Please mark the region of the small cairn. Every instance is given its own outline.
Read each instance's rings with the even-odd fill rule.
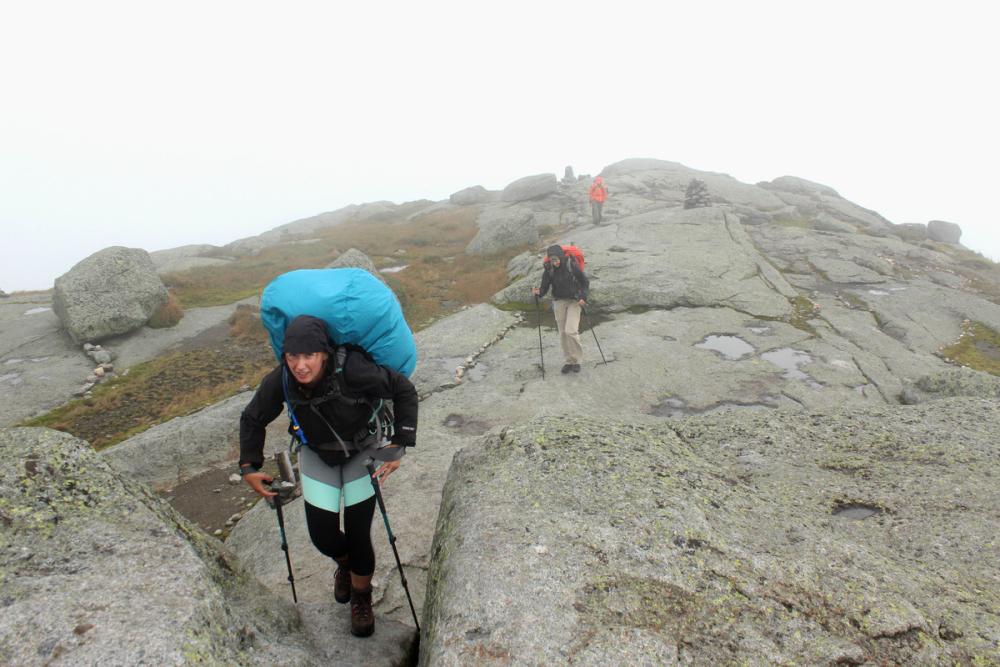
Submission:
[[[685,192],[684,209],[689,209],[705,207],[710,207],[709,195],[706,183],[699,179],[692,179],[689,183]]]
[[[115,368],[113,362],[113,356],[111,352],[105,349],[100,345],[85,343],[83,346],[84,353],[97,365],[91,373],[85,380],[83,385],[73,395],[79,397],[87,396],[93,387],[113,375]]]
[[[572,166],[566,166],[564,172],[564,176],[562,180],[563,183],[569,184],[576,183],[577,179],[574,173]]]

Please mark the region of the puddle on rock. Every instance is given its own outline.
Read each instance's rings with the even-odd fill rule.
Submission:
[[[46,312],[52,309],[48,307],[37,307],[28,310],[23,313],[23,315],[31,315]]]
[[[4,365],[11,365],[19,363],[23,361],[24,361],[24,359],[18,358],[12,358],[5,361],[4,360]]]
[[[868,292],[869,294],[877,296],[888,296],[889,292],[883,290],[875,289],[869,289]]]
[[[761,354],[761,358],[785,370],[783,377],[790,379],[799,379],[805,381],[815,388],[822,388],[821,384],[815,381],[811,376],[800,370],[799,366],[812,362],[812,358],[808,353],[790,348],[780,348]]]
[[[379,272],[384,273],[397,273],[407,268],[410,265],[403,265],[399,266],[387,267],[379,270]]]
[[[738,360],[745,356],[753,354],[755,350],[754,347],[739,337],[730,335],[709,335],[701,342],[694,345],[697,348],[707,349],[718,353],[728,360]]]
[[[832,515],[840,518],[858,521],[863,520],[882,513],[883,509],[873,506],[860,503],[843,503],[836,506],[833,511]]]

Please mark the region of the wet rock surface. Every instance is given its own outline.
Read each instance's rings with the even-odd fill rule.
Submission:
[[[995,400],[951,399],[909,409],[881,407],[832,414],[734,413],[682,420],[664,425],[573,417],[536,420],[490,436],[458,453],[445,487],[431,560],[420,664],[466,664],[476,656],[498,656],[507,662],[597,665],[614,662],[674,664],[913,664],[990,663],[1000,659],[1000,588],[997,584],[1000,491],[993,476],[997,450],[993,435],[1000,427]]]

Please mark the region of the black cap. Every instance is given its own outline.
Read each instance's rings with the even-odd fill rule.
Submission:
[[[556,244],[548,247],[546,252],[549,257],[559,257],[560,259],[566,257],[563,249],[560,245]]]
[[[284,354],[305,354],[319,352],[331,353],[332,347],[326,323],[320,319],[306,314],[295,318],[286,328],[283,349]]]

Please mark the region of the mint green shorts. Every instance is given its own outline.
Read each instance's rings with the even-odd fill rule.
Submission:
[[[372,460],[373,447],[367,448],[353,455],[340,465],[330,465],[324,462],[316,452],[305,446],[300,449],[298,458],[304,498],[311,505],[331,512],[340,513],[342,500],[344,507],[355,505],[369,499],[375,494],[370,475],[366,464]]]

